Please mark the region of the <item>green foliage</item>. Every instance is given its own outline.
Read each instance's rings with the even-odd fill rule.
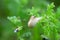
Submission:
[[[25,34],[25,32],[23,31],[23,28],[22,31],[21,31],[22,33],[20,33],[19,31],[18,36],[20,38],[22,37],[24,40],[28,40],[28,39],[26,39],[27,37],[29,37],[29,34],[31,33],[30,37],[32,38],[30,40],[42,40],[43,37],[41,35],[45,35],[47,38],[51,40],[58,40],[58,37],[57,36],[58,36],[58,33],[56,28],[57,26],[55,25],[57,20],[58,21],[55,16],[55,14],[53,9],[55,7],[54,4],[52,3],[50,5],[47,6],[47,9],[44,15],[42,16],[42,20],[41,19],[39,23],[37,23],[37,25],[35,27],[30,30],[30,33],[28,34],[29,33]],[[31,16],[33,15],[36,16],[36,17],[40,15],[37,13],[39,9],[35,8],[33,6],[31,10],[29,9],[28,12],[30,11],[30,14],[29,15],[31,15]],[[9,20],[12,21],[13,23],[15,23],[19,21],[16,17],[13,18],[13,17],[11,17],[10,18],[8,17]],[[24,30],[26,30],[26,32],[29,32],[29,28]],[[25,38],[22,37],[22,35],[25,35]],[[28,23],[26,22],[26,24],[23,24],[26,25]],[[22,25],[24,28],[25,26]],[[19,23],[19,24],[22,24],[22,23]],[[22,39],[19,39],[22,40]],[[22,20],[20,19],[20,20]],[[53,21],[53,20],[55,20]],[[23,15],[22,16],[23,16]],[[27,20],[27,19],[26,19]],[[22,22],[22,21],[21,21]],[[17,24],[18,25],[18,24]],[[27,31],[28,30],[28,31]]]
[[[5,10],[6,12],[3,11],[3,12],[0,11],[1,14],[1,18],[0,18],[1,20],[0,21],[1,21],[1,26],[3,26],[2,28],[4,27],[5,29],[3,29],[3,30],[5,30],[5,32],[2,32],[1,35],[2,33],[5,33],[5,34],[3,34],[2,38],[1,38],[1,40],[4,40],[4,39],[2,39],[2,38],[6,38],[5,40],[8,40],[10,38],[10,40],[43,40],[43,38],[49,39],[49,40],[59,40],[59,37],[60,37],[59,35],[60,35],[59,33],[60,33],[60,27],[59,26],[60,26],[60,17],[59,16],[60,16],[60,7],[57,8],[57,11],[55,12],[54,7],[55,7],[54,3],[52,3],[50,4],[46,2],[46,0],[4,0],[4,1],[2,1],[4,3],[1,5],[6,4],[4,5],[4,8],[1,7],[2,8],[2,10]],[[33,27],[31,28],[28,27],[28,22],[31,16],[35,16],[35,17],[42,17],[42,19],[38,23],[36,23],[36,25]],[[5,16],[6,18],[3,17],[2,15],[5,13],[7,13],[7,15]],[[7,35],[8,39],[6,37],[5,34]],[[10,36],[14,36],[12,38]],[[5,28],[4,26],[6,26]],[[4,8],[6,8],[4,9]],[[9,35],[9,34],[11,34]],[[3,14],[2,14],[3,13]],[[6,17],[7,16],[7,17]],[[2,30],[2,29],[1,29]],[[8,32],[8,33],[7,32]],[[7,33],[7,34],[6,33]]]

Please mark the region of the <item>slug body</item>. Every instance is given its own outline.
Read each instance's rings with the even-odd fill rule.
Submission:
[[[42,17],[39,17],[31,16],[30,20],[28,22],[28,27],[34,27],[38,21],[42,19]]]

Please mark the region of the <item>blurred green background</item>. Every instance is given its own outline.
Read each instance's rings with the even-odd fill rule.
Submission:
[[[14,33],[14,29],[15,30],[17,25],[14,24],[6,18],[9,16],[17,16],[21,17],[21,18],[24,23],[23,19],[25,18],[28,19],[24,22],[26,23],[27,22],[29,17],[27,17],[28,14],[27,13],[29,12],[25,11],[29,8],[30,8],[34,7],[42,9],[40,12],[43,13],[41,11],[43,10],[44,11],[46,9],[47,5],[48,4],[52,2],[54,2],[55,7],[54,10],[57,14],[58,12],[57,16],[60,21],[60,13],[59,15],[60,11],[60,0],[0,0],[0,40],[18,40],[18,38],[17,33]],[[60,28],[58,28],[59,34],[60,32]],[[58,25],[60,26],[60,22]],[[30,15],[29,14],[29,16],[30,16]],[[25,25],[24,24],[24,26],[25,26]],[[25,29],[26,29],[26,28],[25,27]],[[28,30],[28,29],[27,28],[27,30]]]

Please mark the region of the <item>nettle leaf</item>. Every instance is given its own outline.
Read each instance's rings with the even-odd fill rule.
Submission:
[[[7,17],[7,19],[11,21],[13,24],[17,25],[21,25],[21,19],[20,18],[15,16],[10,16],[12,17]]]
[[[47,15],[52,15],[54,11],[53,8],[55,7],[54,3],[49,4],[51,5],[48,4],[47,9],[47,13],[46,11]]]
[[[30,12],[29,16],[30,15],[39,16],[38,11],[41,9],[33,7],[31,8],[33,9],[28,9],[28,12]]]

